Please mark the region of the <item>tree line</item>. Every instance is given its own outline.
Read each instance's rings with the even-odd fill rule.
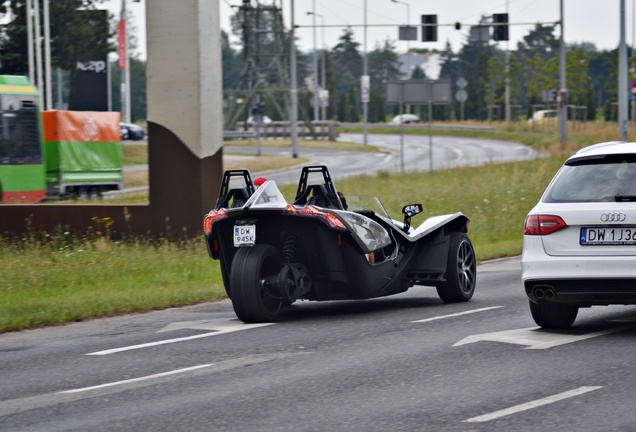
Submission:
[[[511,106],[520,107],[513,112],[520,118],[528,118],[534,107],[542,105],[542,91],[559,88],[559,44],[555,26],[536,24],[508,54],[508,69],[506,73],[506,51],[496,43],[475,43],[467,39],[456,52],[448,42],[444,49],[437,52],[424,49],[410,50],[422,54],[438,54],[441,65],[439,78],[450,78],[453,96],[458,89],[457,80],[462,77],[467,83],[466,90],[469,96],[463,107],[465,119],[484,120],[489,119],[489,107],[498,106],[503,114],[506,79],[509,83]],[[107,34],[83,20],[79,11],[96,8],[104,0],[57,0],[50,3],[52,62],[54,73],[58,68],[68,72],[62,91],[68,93],[68,75],[72,74],[76,62],[113,52],[117,19],[111,15]],[[618,50],[599,50],[591,42],[567,44],[566,64],[569,104],[584,108],[590,120],[601,114],[608,120],[614,115],[613,104],[617,102]],[[321,70],[325,70],[325,86],[330,95],[326,118],[344,122],[358,122],[362,116],[360,78],[363,72],[363,54],[351,28],[345,28],[336,44],[318,55],[318,82],[322,82]],[[383,122],[398,112],[396,107],[385,104],[386,81],[403,78],[422,79],[429,78],[421,67],[415,67],[405,76],[400,75],[400,58],[395,41],[388,39],[378,43],[366,54],[371,85],[368,118],[369,122]],[[0,74],[28,74],[25,0],[8,0],[0,3],[0,14],[13,17],[0,25]],[[248,57],[243,46],[229,43],[229,34],[222,33],[223,86],[226,93],[239,88]],[[312,120],[312,94],[307,85],[307,78],[312,76],[313,52],[298,52],[297,74],[301,119]],[[133,57],[131,61],[132,114],[133,120],[146,119],[145,61]],[[460,104],[454,101],[449,106],[435,106],[434,115],[435,120],[455,120],[460,118]],[[288,115],[282,108],[289,105],[275,100],[266,100],[265,114],[275,120],[286,120]],[[113,110],[119,110],[119,69],[112,63]],[[410,108],[412,113],[421,114],[427,108],[415,106]],[[276,97],[282,99],[290,97],[288,91],[281,89]],[[288,62],[285,69],[278,69],[278,74],[288,73]],[[261,49],[274,49],[265,44]]]

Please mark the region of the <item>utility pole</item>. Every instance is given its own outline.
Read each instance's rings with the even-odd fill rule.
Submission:
[[[363,69],[363,74],[366,78],[368,75],[368,70],[367,47],[367,0],[364,0],[364,46]],[[363,99],[363,144],[367,146],[368,140],[368,100]],[[369,98],[370,96],[370,87],[369,89]]]
[[[313,20],[313,78],[313,83],[312,87],[314,107],[314,121],[317,122],[319,121],[319,112],[318,89],[319,86],[318,81],[318,57],[316,45],[316,9],[315,0],[312,0],[313,8],[312,16]]]
[[[505,64],[505,119],[507,124],[509,124],[511,120],[510,94],[510,88],[509,69],[510,71],[509,60],[510,55],[509,50],[509,41],[510,37],[508,37],[506,41]],[[508,0],[506,2],[506,15],[509,16],[509,4]]]
[[[561,103],[558,108],[560,138],[561,143],[565,143],[567,140],[567,100],[566,77],[566,56],[564,38],[564,17],[563,0],[560,0],[560,24],[561,28],[560,41],[560,91],[559,89]]]
[[[29,74],[29,80],[31,85],[35,85],[35,75],[34,73],[35,69],[34,65],[33,30],[33,0],[26,0],[26,10],[27,30],[28,52]]]
[[[628,138],[628,92],[627,85],[628,81],[627,72],[627,53],[625,37],[625,0],[620,0],[620,32],[619,55],[618,86],[618,117],[619,139],[626,141]]]
[[[40,107],[44,107],[43,90],[43,84],[42,57],[42,45],[40,23],[39,0],[35,0],[33,9],[35,24],[34,22],[35,30],[35,45],[36,67],[36,72],[37,82],[36,86],[39,91],[39,101]]]
[[[46,98],[46,109],[50,111],[53,107],[52,98],[52,87],[51,64],[51,56],[50,33],[50,23],[49,4],[49,0],[43,0],[44,28],[44,39],[45,61],[45,76]]]
[[[296,61],[295,34],[294,5],[294,0],[291,0],[291,19],[290,42],[290,94],[291,98],[290,109],[290,132],[292,143],[292,154],[293,158],[298,158],[298,132],[297,128],[298,100],[297,80]]]
[[[321,19],[321,66],[320,89],[324,91],[326,88],[326,68],[325,64],[326,58],[326,51],[324,41],[324,16],[313,12],[305,12],[309,15],[313,15]],[[321,116],[320,120],[325,121],[327,120],[326,110],[327,106],[322,104],[322,99],[318,98],[321,112]],[[316,52],[316,45],[314,42],[314,52]]]

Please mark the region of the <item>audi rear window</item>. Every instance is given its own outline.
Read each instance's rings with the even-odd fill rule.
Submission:
[[[636,196],[636,155],[611,155],[600,157],[578,159],[568,163],[562,167],[544,195],[542,201],[550,203],[575,202],[632,201]]]

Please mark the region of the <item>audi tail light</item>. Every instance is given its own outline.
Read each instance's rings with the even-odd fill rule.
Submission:
[[[524,226],[524,235],[548,235],[568,226],[561,217],[554,215],[529,215],[526,219]]]
[[[203,226],[205,235],[209,236],[212,231],[212,225],[216,222],[223,219],[227,218],[227,212],[223,209],[217,210],[219,211],[213,210],[211,211],[205,216]]]
[[[316,207],[317,206],[309,205],[298,209],[292,205],[288,205],[283,212],[286,215],[290,215],[312,217],[321,220],[331,228],[346,231],[347,229],[340,219],[332,213],[323,211]]]

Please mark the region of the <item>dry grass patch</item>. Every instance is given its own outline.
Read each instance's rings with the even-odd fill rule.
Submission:
[[[144,170],[125,170],[123,173],[123,178],[124,188],[130,188],[144,186],[148,186],[148,169]]]
[[[147,144],[123,144],[122,147],[123,166],[132,165],[140,165],[148,163],[148,149]]]

